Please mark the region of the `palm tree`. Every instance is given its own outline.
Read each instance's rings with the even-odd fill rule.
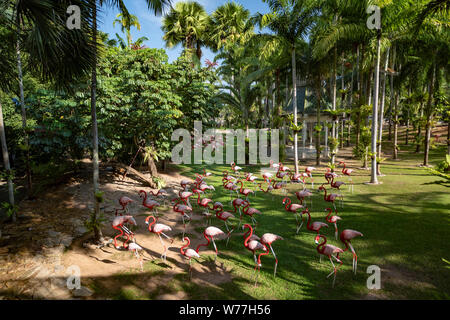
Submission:
[[[113,22],[113,27],[114,27],[116,23],[120,23],[121,27],[121,31],[126,34],[127,40],[127,47],[130,48],[132,43],[131,28],[132,27],[138,28],[136,29],[140,31],[141,27],[137,18],[134,14],[125,15],[122,13],[118,13],[117,16],[117,20],[116,18]]]
[[[264,0],[269,6],[272,12],[265,14],[257,13],[254,18],[261,28],[267,27],[278,36],[280,40],[284,42],[290,47],[291,55],[291,62],[293,89],[293,99],[294,125],[298,126],[297,117],[297,82],[296,49],[299,41],[304,40],[308,32],[312,27],[315,17],[315,10],[310,5],[309,1],[281,0]],[[294,133],[294,158],[295,172],[299,173],[298,164],[298,135],[296,130]]]
[[[196,56],[200,61],[202,54],[201,47],[206,38],[205,36],[209,21],[209,17],[202,5],[193,1],[188,1],[186,2],[178,2],[163,19],[161,28],[164,33],[163,39],[164,39],[168,48],[171,48],[179,44],[182,44],[186,50],[195,51]]]

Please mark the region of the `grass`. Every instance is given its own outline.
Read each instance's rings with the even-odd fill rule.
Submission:
[[[224,241],[216,241],[220,253],[216,263],[221,264],[231,272],[232,280],[220,284],[202,285],[187,281],[187,273],[177,274],[167,283],[151,290],[145,288],[143,278],[136,273],[132,275],[118,275],[120,285],[108,295],[118,299],[155,299],[160,293],[184,291],[188,299],[362,299],[373,295],[383,298],[408,299],[450,299],[450,270],[442,259],[450,260],[448,245],[450,241],[450,185],[441,178],[430,175],[426,169],[418,166],[422,161],[422,154],[414,154],[415,146],[402,146],[400,161],[387,160],[381,165],[384,176],[379,178],[381,185],[365,185],[369,180],[370,171],[356,170],[353,177],[355,193],[350,193],[346,185],[341,189],[344,196],[344,208],[338,207],[339,216],[343,219],[338,224],[339,230],[350,229],[361,231],[365,236],[351,241],[358,254],[358,271],[355,276],[351,270],[352,256],[347,252],[341,255],[343,265],[337,275],[335,288],[332,288],[332,279],[325,276],[331,271],[331,263],[325,257],[320,264],[314,241],[314,234],[303,226],[299,234],[295,234],[295,217],[283,209],[282,200],[284,196],[279,190],[272,195],[258,192],[256,197],[250,196],[251,206],[260,210],[263,215],[255,217],[259,224],[255,232],[260,236],[268,231],[283,236],[285,240],[274,242],[273,247],[279,260],[277,276],[273,276],[274,259],[272,255],[263,256],[258,288],[253,286],[253,256],[244,248],[242,236],[233,235],[227,248]],[[228,192],[221,187],[222,171],[229,170],[229,165],[180,165],[176,167],[180,174],[195,179],[195,173],[200,173],[203,168],[214,174],[206,180],[216,187],[216,192],[207,196],[226,205],[224,210],[232,210]],[[323,200],[323,194],[317,191],[318,186],[325,181],[323,177],[326,167],[319,167],[315,175],[313,206],[311,210],[312,221],[324,221],[326,204]],[[371,264],[381,267],[381,290],[368,290],[366,283],[369,275],[365,272]],[[446,147],[442,145],[430,151],[430,164],[434,165],[445,157]],[[324,233],[329,238],[327,242],[343,248],[342,243],[334,239],[334,229],[331,225]],[[157,267],[146,265],[146,277],[158,276],[164,272]],[[294,192],[301,189],[301,185],[288,185],[288,196],[297,203]],[[261,166],[242,166],[245,170],[259,175]],[[199,263],[206,265],[214,264],[213,257],[204,255]],[[214,218],[211,224],[225,230],[223,222]],[[108,296],[105,289],[97,286],[96,291]],[[203,228],[200,224],[190,226],[200,232]],[[342,181],[347,182],[346,177],[340,177]],[[292,168],[293,163],[284,163]],[[247,187],[254,188],[251,184],[247,183]],[[391,147],[388,141],[384,146]],[[306,165],[302,162],[301,169]]]

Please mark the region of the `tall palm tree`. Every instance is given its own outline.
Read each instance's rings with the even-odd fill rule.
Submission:
[[[122,13],[118,13],[116,17],[118,18],[113,21],[113,27],[117,24],[115,23],[120,23],[121,27],[121,31],[126,34],[127,42],[127,47],[130,48],[132,43],[131,28],[131,27],[135,27],[137,30],[141,30],[141,26],[137,17],[133,14],[125,15]]]
[[[272,12],[265,14],[257,13],[254,17],[255,21],[259,24],[260,28],[269,28],[277,36],[290,47],[291,55],[291,62],[293,89],[293,100],[294,126],[298,126],[297,113],[297,82],[296,49],[299,42],[305,39],[314,22],[316,10],[311,5],[311,1],[281,0],[262,0],[268,4]],[[299,173],[298,164],[298,135],[296,130],[294,133],[294,160],[295,172]]]
[[[205,37],[209,21],[209,17],[203,6],[196,2],[193,1],[177,2],[174,9],[173,6],[168,14],[164,16],[161,29],[165,33],[163,37],[167,47],[171,48],[179,44],[182,44],[186,50],[195,51],[196,56],[200,61],[202,54],[201,47],[207,38]]]

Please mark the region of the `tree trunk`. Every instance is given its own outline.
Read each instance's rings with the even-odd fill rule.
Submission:
[[[381,158],[382,152],[382,140],[383,126],[384,114],[385,104],[386,84],[387,78],[386,74],[388,67],[390,48],[388,48],[386,55],[384,70],[383,79],[381,103],[380,109],[379,126],[378,153],[378,157]]]
[[[97,200],[96,194],[99,192],[99,160],[98,137],[98,132],[96,110],[96,98],[97,76],[96,70],[97,64],[97,5],[95,2],[94,6],[93,19],[92,31],[93,35],[93,40],[95,44],[94,51],[94,62],[92,71],[91,88],[91,114],[92,128],[93,150],[93,188],[94,210],[94,220],[97,221],[100,213],[100,204]],[[103,236],[100,228],[96,226],[94,228],[94,235],[95,241],[100,241]]]
[[[297,89],[296,62],[296,57],[295,44],[292,49],[292,67],[293,89],[293,101],[294,123],[296,127],[297,125]],[[297,174],[299,173],[298,162],[298,134],[296,130],[294,133],[294,159],[295,173]]]
[[[381,49],[381,32],[379,31],[377,39],[377,57],[375,70],[374,91],[374,99],[372,121],[372,140],[371,153],[372,151],[371,160],[371,183],[376,184],[378,183],[377,174],[377,142],[378,134],[377,136],[378,122],[378,114],[379,92],[379,73],[380,69]]]
[[[390,79],[390,97],[389,116],[389,131],[388,140],[392,142],[392,117],[394,101],[394,76],[395,75],[391,74]],[[393,71],[395,67],[396,57],[396,48],[394,45],[393,50],[393,54],[391,64],[391,68]]]
[[[18,74],[19,86],[20,96],[20,100],[22,123],[22,127],[24,135],[24,141],[26,157],[26,165],[27,187],[27,193],[30,198],[32,194],[32,182],[30,162],[30,153],[29,138],[27,130],[27,119],[24,98],[23,76],[22,71],[22,64],[21,57],[20,44],[17,40],[16,45],[17,62]],[[20,21],[18,27],[20,30]]]
[[[424,166],[428,166],[429,162],[429,151],[431,134],[433,117],[433,96],[435,88],[436,68],[436,62],[434,62],[433,65],[433,71],[431,79],[430,87],[427,105],[426,116],[427,114],[427,119],[425,129],[426,132],[424,150],[424,160],[423,164]]]
[[[334,50],[333,68],[332,77],[332,110],[335,111],[336,109],[337,87],[337,47],[335,47]],[[332,135],[333,139],[337,139],[336,124],[336,120],[333,119],[332,124]],[[331,155],[331,164],[335,163],[336,154],[338,146],[334,145],[335,150],[332,150]]]
[[[317,111],[317,126],[321,125],[320,124],[320,113],[321,93],[321,79],[319,79],[315,87],[316,87],[316,94],[318,102]],[[320,132],[317,133],[316,146],[316,165],[319,166],[320,164],[321,151],[320,150]]]
[[[394,134],[393,155],[393,159],[397,160],[398,158],[398,112],[397,108],[399,96],[399,92],[395,93],[394,104],[393,108],[394,118],[393,124]]]
[[[9,155],[7,147],[5,131],[4,126],[2,105],[0,101],[0,136],[2,151],[3,160],[6,173],[8,175],[7,179],[8,191],[8,196],[10,205],[13,206],[15,205],[14,194],[14,186],[13,182],[11,178],[11,169],[9,159]],[[14,210],[11,217],[12,222],[16,223],[17,218],[15,210]]]
[[[450,155],[450,119],[447,124],[448,126],[447,139],[447,143],[448,149],[447,154]]]

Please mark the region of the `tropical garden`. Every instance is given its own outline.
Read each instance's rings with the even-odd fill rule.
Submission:
[[[450,299],[450,257],[445,244],[450,241],[450,111],[449,98],[450,0],[260,0],[266,11],[250,11],[243,2],[222,1],[211,13],[198,1],[142,0],[150,16],[160,16],[165,48],[152,48],[152,34],[133,39],[133,30],[143,30],[138,17],[125,0],[0,0],[0,137],[2,149],[0,239],[0,297],[7,299],[266,299],[289,300],[312,299]],[[224,132],[242,129],[245,154],[231,160],[175,163],[172,150],[181,142],[173,137],[175,131],[185,128],[193,138],[197,133],[193,122],[201,121],[203,128]],[[256,128],[278,138],[278,160],[268,163],[249,164],[251,134]],[[111,35],[101,30],[101,12],[113,8],[120,12],[112,23],[117,33]],[[205,135],[191,149],[206,148],[216,154],[223,144]],[[183,48],[177,59],[169,62],[168,51]],[[205,52],[212,52],[214,59],[205,59]]]

